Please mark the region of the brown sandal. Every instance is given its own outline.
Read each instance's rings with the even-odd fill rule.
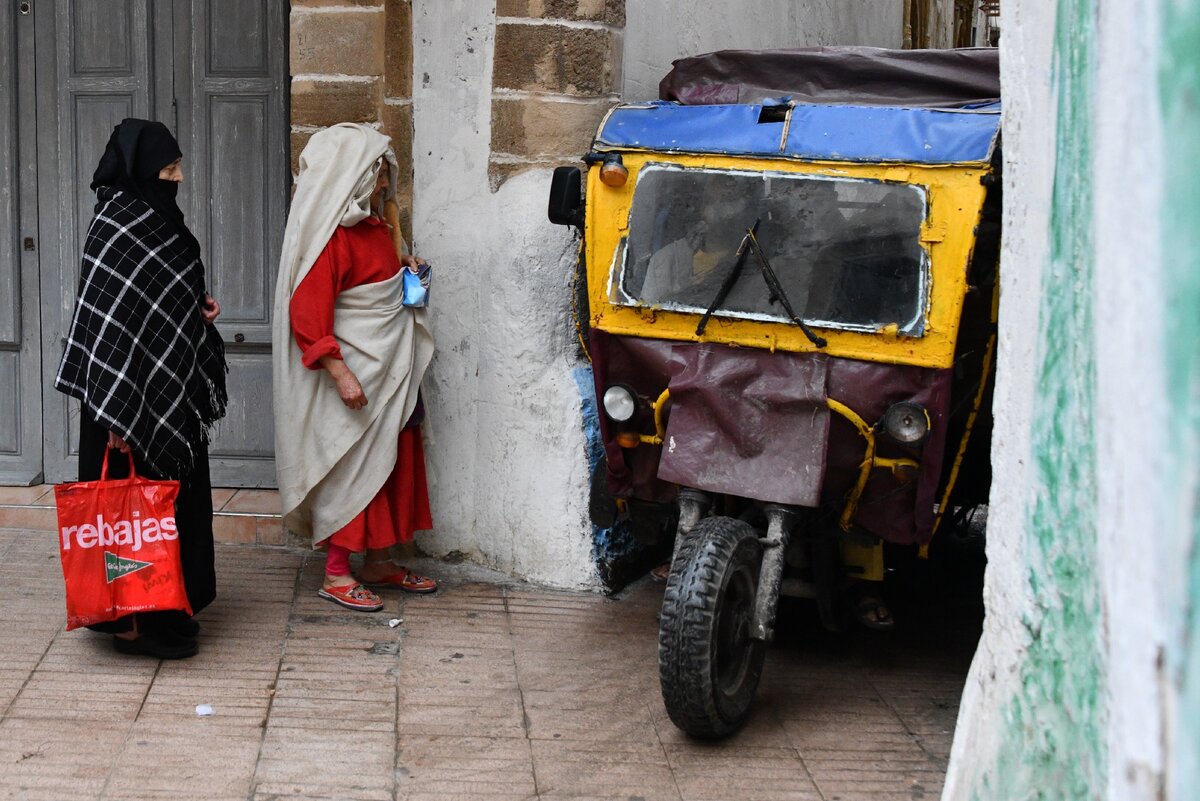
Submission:
[[[396,588],[406,592],[418,594],[426,594],[435,592],[438,588],[437,582],[433,579],[415,574],[406,567],[401,567],[399,572],[384,577],[376,581],[363,582],[366,586],[376,588]]]

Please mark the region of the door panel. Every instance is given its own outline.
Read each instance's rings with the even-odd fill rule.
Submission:
[[[239,460],[259,458],[263,453],[274,453],[274,431],[272,422],[270,393],[263,390],[272,384],[272,369],[269,355],[258,350],[243,349],[231,351],[228,355],[231,376],[238,376],[242,380],[238,392],[231,392],[227,415],[217,426],[216,439],[209,453],[214,474],[220,469],[239,468]],[[227,429],[239,430],[244,433],[235,439],[227,434]]]
[[[245,143],[253,145],[265,142],[267,97],[213,97],[209,105],[209,141],[214,143],[207,180],[220,194],[209,207],[208,223],[212,230],[221,232],[220,236],[209,236],[209,260],[213,286],[221,295],[226,328],[234,321],[265,324],[269,318],[264,303],[265,276],[270,272],[268,238],[263,235],[262,226],[269,218],[265,163],[267,156],[260,148],[258,153],[244,151]]]
[[[33,156],[35,143],[33,65],[33,15],[16,13],[10,6],[9,12],[0,16],[0,484],[31,484],[42,480],[41,403],[39,387],[40,352],[38,302],[38,235],[36,215],[36,173]]]
[[[3,192],[0,196],[0,349],[11,350],[19,344],[21,324],[19,258],[20,235],[16,192]],[[19,160],[16,150],[17,140],[17,104],[16,31],[13,14],[0,15],[0,188],[16,186]],[[0,384],[10,384],[14,382],[4,380],[10,373],[0,372]],[[16,408],[1,405],[0,409]]]
[[[19,407],[20,399],[20,354],[13,350],[5,349],[0,351],[0,409],[6,413],[0,414],[0,457],[19,457],[21,453],[21,444],[20,439],[22,418]],[[13,343],[3,343],[4,347]],[[9,411],[16,412],[9,415]]]
[[[273,39],[280,30],[276,17],[284,4],[259,0],[210,0],[201,11],[204,15],[204,33],[208,37],[204,48],[206,77],[247,77],[264,78],[272,75],[272,56],[282,54]]]
[[[71,0],[66,16],[74,23],[69,27],[70,43],[69,53],[72,73],[76,75],[105,76],[128,76],[137,71],[138,60],[135,54],[135,30],[145,30],[144,20],[135,20],[135,4],[128,2],[121,2],[86,0]]]
[[[81,263],[82,244],[95,210],[96,196],[88,187],[95,169],[114,127],[123,119],[135,115],[138,100],[133,92],[124,93],[115,92],[106,94],[73,94],[67,98],[70,105],[65,110],[65,117],[69,122],[70,150],[68,163],[76,166],[70,174],[61,177],[59,185],[70,191],[74,202],[70,211],[69,228],[75,250],[65,252],[74,255],[62,268],[70,267],[70,282],[62,286],[62,297],[68,308],[74,300]]]

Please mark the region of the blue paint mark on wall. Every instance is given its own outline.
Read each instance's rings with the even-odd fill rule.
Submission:
[[[600,433],[598,404],[595,396],[593,372],[589,364],[574,369],[573,374],[581,399],[581,409],[585,434],[587,442],[587,452],[590,469],[594,470],[603,456],[603,445]]]
[[[627,520],[618,520],[612,527],[603,527],[592,523],[593,553],[602,581],[611,590],[618,590],[636,576],[646,557],[646,548],[634,538],[631,526]],[[603,442],[601,436],[598,404],[595,395],[593,373],[589,364],[574,369],[573,374],[581,399],[581,412],[586,444],[589,472],[594,484],[599,472],[606,471]]]

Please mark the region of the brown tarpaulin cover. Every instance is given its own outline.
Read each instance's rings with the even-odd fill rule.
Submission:
[[[660,98],[689,105],[750,104],[787,95],[799,103],[933,107],[956,107],[996,101],[1000,98],[999,53],[996,48],[970,48],[939,50],[902,50],[862,47],[826,47],[788,50],[727,50],[676,60],[671,71],[660,81]]]

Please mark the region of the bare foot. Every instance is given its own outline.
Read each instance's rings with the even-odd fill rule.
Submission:
[[[365,561],[360,573],[362,581],[366,583],[372,583],[381,581],[402,571],[404,568],[390,559],[382,561]]]
[[[352,575],[332,575],[326,574],[323,583],[325,589],[350,586],[359,583]]]

